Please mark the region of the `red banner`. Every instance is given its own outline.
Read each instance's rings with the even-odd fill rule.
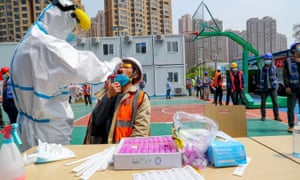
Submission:
[[[275,62],[274,63],[277,68],[282,68],[284,65],[284,61],[288,58],[286,57],[283,57],[275,59]]]

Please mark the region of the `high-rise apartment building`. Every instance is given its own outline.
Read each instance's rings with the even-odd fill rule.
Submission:
[[[90,33],[90,37],[104,37],[105,35],[106,30],[105,29],[105,19],[104,12],[105,11],[101,10],[99,12],[98,10],[96,17],[91,18],[92,23],[91,26]]]
[[[16,42],[20,40],[31,26],[36,20],[43,9],[45,7],[49,4],[49,0],[0,0],[0,42]],[[83,8],[81,4],[81,0],[73,0],[79,7],[79,8]]]
[[[287,45],[287,39],[286,35],[279,33],[277,33],[276,51],[284,50],[288,48]]]
[[[295,41],[300,41],[300,23],[298,24],[294,24],[293,27],[293,32],[294,30],[293,36],[295,39]]]
[[[251,18],[247,20],[247,40],[252,44],[254,48],[258,50],[260,54],[263,54],[269,52],[273,52],[277,51],[276,45],[277,39],[276,20],[270,17],[265,17],[261,19],[255,18]]]
[[[171,0],[114,0],[104,0],[105,17],[106,31],[106,36],[131,35],[141,35],[164,34],[172,34],[172,15]]]
[[[228,39],[228,54],[229,60],[233,60],[242,59],[243,47],[241,45],[234,41],[229,38]],[[235,34],[240,36],[241,38],[246,39],[246,31],[242,31],[226,30],[234,33],[235,33]]]
[[[215,68],[219,64],[217,63],[226,62],[229,60],[228,53],[227,37],[216,36],[201,38],[194,41],[192,41],[191,36],[186,34],[185,38],[185,42],[186,52],[185,51],[186,59],[186,63],[188,68],[198,65],[203,65],[205,66],[209,64],[214,64]],[[220,20],[216,19],[213,21],[214,20],[205,21],[205,24],[209,27],[214,27],[217,25],[222,32],[223,28],[223,22]],[[192,26],[194,27],[193,31],[199,31],[199,27],[194,24]],[[205,31],[212,31],[212,29],[211,28],[206,28]],[[196,23],[200,24],[200,23],[195,21],[192,23]]]
[[[203,45],[199,46],[204,48],[203,55],[203,59],[206,61],[221,62],[228,61],[227,46],[226,41],[226,37],[218,36],[213,36],[211,37],[206,38],[199,40],[202,41],[203,41]],[[206,21],[207,26],[209,27],[213,27],[217,24],[220,30],[223,31],[223,21],[222,21],[218,19]],[[205,31],[213,31],[209,28],[206,28]]]
[[[187,34],[192,32],[192,18],[190,14],[186,14],[182,16],[178,21],[178,33],[181,34]]]

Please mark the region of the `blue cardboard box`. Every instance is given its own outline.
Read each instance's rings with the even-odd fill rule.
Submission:
[[[227,141],[215,139],[211,144],[208,149],[207,153],[210,163],[211,164],[216,167],[237,166],[237,165],[246,164],[247,162],[245,149],[243,144],[237,141],[233,140],[227,140]]]

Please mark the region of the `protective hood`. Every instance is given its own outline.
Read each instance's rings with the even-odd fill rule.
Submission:
[[[82,29],[86,31],[90,28],[90,23],[91,25],[90,19],[86,14],[85,12],[77,8],[72,9],[64,10],[59,6],[51,4],[50,4],[43,11],[38,19],[37,24],[42,30],[43,31],[48,34],[56,37],[62,39],[66,39],[69,34],[70,33],[76,28],[77,24],[78,23]]]
[[[51,4],[46,8],[44,9],[39,18],[37,23],[41,26],[38,26],[46,33],[50,35],[54,36],[60,39],[66,39],[69,33],[73,31],[77,24],[76,20],[77,19],[72,17],[72,15],[73,11],[64,11],[60,10],[57,6]]]

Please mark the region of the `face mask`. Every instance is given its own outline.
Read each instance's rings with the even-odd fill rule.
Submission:
[[[130,81],[129,77],[125,75],[121,74],[117,74],[115,78],[115,81],[119,82],[121,86],[122,87],[128,84]]]
[[[296,50],[299,54],[300,52],[300,47],[297,47]]]
[[[232,71],[235,72],[239,69],[236,68],[233,68]]]
[[[70,32],[72,33],[69,33],[66,39],[67,42],[70,43],[74,41],[75,37],[74,33]]]
[[[272,60],[266,60],[263,62],[267,65],[270,65],[272,62]]]
[[[3,78],[4,80],[8,80],[8,78],[9,78],[7,74],[3,74]]]

